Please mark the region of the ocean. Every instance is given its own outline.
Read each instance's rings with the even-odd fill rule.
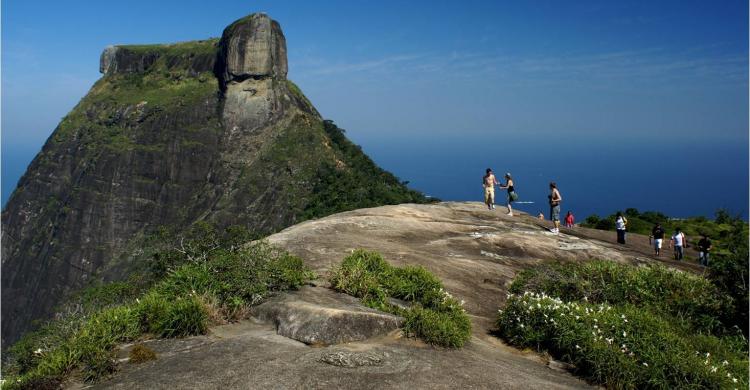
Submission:
[[[411,187],[447,201],[483,200],[481,180],[486,168],[492,168],[499,180],[507,172],[511,172],[520,201],[534,202],[530,204],[518,204],[516,208],[535,215],[541,212],[548,214],[547,198],[550,182],[555,181],[563,197],[562,212],[572,211],[579,222],[593,213],[602,217],[627,208],[635,208],[641,211],[660,211],[672,217],[706,216],[713,217],[716,210],[722,208],[748,219],[748,142],[709,145],[702,143],[675,144],[666,140],[660,142],[634,141],[626,143],[546,142],[542,139],[510,140],[489,137],[482,139],[423,139],[399,142],[367,141],[362,148],[381,166],[407,181]],[[498,204],[505,204],[505,191],[496,196]]]
[[[412,138],[349,135],[380,165],[425,194],[449,201],[481,201],[483,194],[481,179],[486,168],[492,168],[500,179],[505,172],[512,173],[521,202],[534,202],[530,204],[518,204],[515,208],[535,215],[541,212],[548,213],[547,198],[549,181],[555,181],[563,197],[562,212],[572,211],[579,222],[592,213],[602,216],[631,207],[643,211],[660,211],[672,217],[705,216],[711,218],[719,207],[748,219],[748,143],[717,143],[713,145],[698,142],[679,144],[666,140],[659,142],[635,140],[626,143],[590,142],[551,142],[538,138],[512,139],[505,137],[430,137]],[[4,148],[2,158],[2,201],[3,207],[38,148]],[[498,192],[498,204],[504,204],[505,193]]]

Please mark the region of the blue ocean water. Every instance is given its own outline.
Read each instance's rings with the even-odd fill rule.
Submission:
[[[507,171],[512,174],[520,201],[530,201],[534,204],[518,204],[517,208],[535,215],[541,212],[548,214],[547,198],[549,181],[555,181],[563,197],[562,212],[572,211],[579,221],[592,214],[603,216],[632,207],[642,211],[660,211],[673,217],[703,216],[712,217],[718,208],[728,209],[732,213],[748,218],[748,142],[710,145],[686,142],[682,145],[669,142],[658,143],[636,140],[627,143],[547,142],[543,139],[509,140],[500,137],[479,139],[423,139],[399,142],[363,142],[363,149],[380,165],[410,183],[411,187],[444,200],[482,200],[481,179],[487,167],[492,168],[499,180]],[[498,203],[504,204],[505,192],[496,197]]]
[[[482,200],[481,179],[486,168],[491,167],[499,178],[506,172],[512,173],[520,200],[535,203],[516,205],[518,209],[534,214],[548,213],[546,199],[549,181],[556,181],[563,197],[563,213],[572,210],[578,221],[592,214],[605,215],[631,207],[644,211],[657,210],[674,217],[703,215],[711,218],[719,207],[748,218],[748,148],[746,142],[709,145],[702,143],[673,144],[633,141],[628,143],[550,142],[543,139],[508,139],[504,137],[462,138],[455,137],[387,138],[372,137],[361,142],[364,151],[381,166],[408,182],[409,186],[444,200]],[[2,157],[2,201],[4,206],[26,167],[39,149],[33,147],[4,149]],[[504,202],[504,193],[497,193],[498,204]]]

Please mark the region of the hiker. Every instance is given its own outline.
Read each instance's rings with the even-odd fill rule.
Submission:
[[[617,233],[617,242],[621,244],[625,244],[626,228],[627,222],[628,222],[621,212],[617,212],[616,216],[615,225]]]
[[[683,247],[686,246],[686,239],[684,234],[679,227],[675,229],[675,232],[670,241],[670,247],[674,247],[674,254],[675,260],[681,261],[684,255],[684,251]]]
[[[499,183],[496,179],[491,168],[487,168],[485,176],[483,178],[483,182],[485,202],[489,210],[495,210],[494,201],[494,186]]]
[[[505,185],[499,184],[499,188],[503,189],[507,189],[507,207],[508,211],[506,215],[513,216],[513,212],[511,204],[519,198],[514,188],[514,183],[510,173],[506,173],[504,177],[506,181]]]
[[[574,216],[571,211],[568,211],[565,218],[565,226],[568,228],[573,228],[574,224]]]
[[[541,211],[538,215],[538,219],[543,221],[544,219],[544,215]]]
[[[660,223],[656,223],[651,233],[650,240],[653,239],[652,241],[656,256],[660,256],[660,251],[662,244],[665,232]]]
[[[704,266],[708,267],[710,249],[712,249],[712,244],[705,233],[701,233],[702,239],[698,242],[699,258],[699,263]]]
[[[548,195],[548,198],[550,206],[550,217],[553,222],[554,227],[551,231],[555,234],[559,234],[560,220],[560,205],[562,198],[558,189],[555,182],[550,182],[549,186],[550,188],[550,195]]]

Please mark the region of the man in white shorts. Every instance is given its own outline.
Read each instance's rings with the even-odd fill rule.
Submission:
[[[660,256],[660,250],[662,246],[663,241],[665,232],[661,225],[657,223],[652,230],[652,233],[650,237],[653,241],[652,241],[654,248],[656,256]]]

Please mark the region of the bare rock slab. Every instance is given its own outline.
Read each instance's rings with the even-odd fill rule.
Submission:
[[[403,318],[374,310],[363,306],[356,298],[321,287],[304,287],[298,291],[279,295],[254,308],[253,313],[259,320],[274,323],[278,334],[307,344],[318,345],[330,345],[365,340],[373,337],[382,336],[397,330],[403,322]]]

